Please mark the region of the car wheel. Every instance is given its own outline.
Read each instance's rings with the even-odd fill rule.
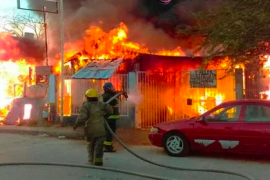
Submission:
[[[163,140],[163,145],[164,149],[168,155],[173,156],[186,156],[190,151],[190,149],[188,141],[186,137],[180,133],[174,132],[166,134]]]

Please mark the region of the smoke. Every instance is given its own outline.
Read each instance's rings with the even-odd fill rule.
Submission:
[[[10,60],[10,59],[14,60],[18,60],[22,58],[26,59],[29,63],[30,62],[38,64],[41,64],[44,58],[43,56],[44,54],[44,45],[39,41],[20,37],[16,37],[9,35],[11,34],[4,33],[0,33],[0,47],[3,49],[0,49],[0,60]]]
[[[144,44],[149,47],[151,51],[154,51],[161,47],[167,46],[169,48],[173,48],[176,46],[177,42],[160,28],[156,28],[152,22],[148,22],[143,18],[136,16],[136,13],[133,13],[134,9],[139,6],[140,1],[134,0],[106,0],[102,1],[98,0],[86,0],[81,3],[81,7],[71,13],[66,19],[66,29],[68,34],[67,39],[73,40],[82,38],[86,29],[91,25],[103,23],[101,25],[104,30],[107,31],[118,26],[120,22],[124,22],[128,26],[129,30],[129,40]],[[73,10],[69,9],[67,10],[69,13]]]
[[[44,43],[38,40],[34,40],[25,38],[18,38],[18,43],[17,45],[20,50],[20,54],[22,58],[23,57],[27,59],[31,59],[36,63],[40,65],[43,63],[44,59],[44,53],[45,55],[44,48]]]
[[[165,49],[172,50],[178,45],[180,40],[175,37],[176,28],[180,25],[188,25],[193,24],[192,13],[208,8],[219,3],[222,0],[212,1],[194,1],[172,0],[171,5],[162,5],[157,0],[82,0],[64,0],[65,32],[66,30],[65,39],[66,42],[72,43],[82,39],[85,33],[85,30],[92,25],[100,25],[107,31],[118,26],[120,22],[124,22],[128,26],[129,30],[128,34],[129,40],[144,44],[149,47],[150,51],[154,52],[161,49]],[[52,55],[59,51],[60,44],[59,15],[49,14],[49,43],[50,51]],[[28,0],[31,7],[40,7],[44,4],[42,1],[32,0]],[[185,51],[184,47],[181,48]]]
[[[143,95],[139,93],[133,93],[135,92],[128,94],[128,99],[127,100],[132,103],[136,105],[139,105],[143,100]]]
[[[175,6],[172,10],[173,13],[180,19],[181,19],[181,23],[178,25],[192,25],[194,24],[196,20],[195,20],[193,15],[199,12],[206,10],[215,8],[220,6],[224,1],[222,0],[203,1],[187,1],[183,0]]]

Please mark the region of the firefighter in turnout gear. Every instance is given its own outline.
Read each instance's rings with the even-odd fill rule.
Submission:
[[[109,116],[106,116],[106,119],[108,124],[114,133],[116,132],[116,120],[120,118],[119,111],[119,106],[118,99],[115,99],[109,103],[113,108],[113,114]],[[118,93],[114,90],[113,84],[109,82],[107,82],[103,85],[104,93],[102,96],[103,98],[103,102],[106,102]],[[106,127],[106,139],[104,142],[104,152],[114,152],[116,151],[113,146],[112,142],[113,138],[113,136]]]
[[[90,89],[86,92],[85,97],[86,95],[87,100],[82,106],[80,110],[79,115],[76,121],[74,126],[74,130],[76,130],[76,128],[82,124],[84,124],[84,131],[87,142],[88,159],[89,163],[99,166],[103,166],[103,154],[104,142],[106,138],[105,121],[105,116],[112,115],[113,111],[112,107],[104,102],[98,101],[98,92],[94,89]]]

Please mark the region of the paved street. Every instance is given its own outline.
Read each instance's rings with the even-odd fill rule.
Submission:
[[[52,162],[67,163],[86,164],[86,150],[84,141],[60,139],[55,138],[34,136],[6,134],[2,133],[0,137],[0,163],[13,162]],[[245,157],[238,157],[230,155],[225,157],[217,155],[213,156],[208,155],[204,156],[199,154],[183,158],[178,158],[168,157],[161,149],[145,146],[137,146],[131,148],[143,156],[160,163],[181,167],[206,168],[215,168],[234,171],[238,171],[242,173],[248,173],[260,180],[268,180],[270,175],[270,160],[260,157],[249,158]],[[57,180],[61,179],[70,180],[83,180],[87,179],[104,180],[144,179],[143,178],[125,175],[117,173],[108,172],[104,173],[104,171],[75,168],[41,166],[15,166],[11,167],[0,167],[1,180],[22,180],[26,179],[41,180],[53,179]],[[153,175],[171,178],[186,180],[242,180],[242,178],[231,176],[209,173],[195,173],[175,171],[153,166],[137,159],[124,150],[119,150],[116,154],[105,154],[105,167],[118,168],[124,170],[130,170]]]

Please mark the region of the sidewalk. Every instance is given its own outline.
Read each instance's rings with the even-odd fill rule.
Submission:
[[[7,133],[27,135],[43,136],[47,136],[61,138],[76,139],[80,140],[84,139],[83,130],[82,128],[78,128],[75,132],[72,127],[62,127],[58,126],[44,127],[40,127],[18,126],[0,126],[0,133]],[[150,145],[150,143],[148,139],[148,132],[150,132],[146,130],[128,129],[118,129],[116,133],[119,138],[124,142],[127,144],[132,145]]]

